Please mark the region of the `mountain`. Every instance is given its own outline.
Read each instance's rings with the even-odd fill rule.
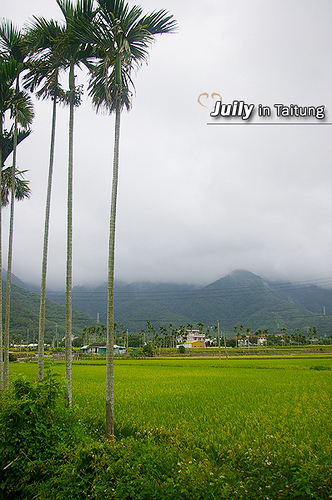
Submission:
[[[286,291],[304,307],[312,312],[323,315],[327,312],[332,313],[332,290],[316,286],[317,285],[310,285],[303,283],[295,285],[291,283],[283,282],[281,283],[275,283],[275,288],[281,291]]]
[[[197,286],[172,284],[166,283],[157,284],[146,282],[127,284],[118,281],[115,285],[115,320],[118,324],[122,324],[132,332],[136,332],[145,327],[147,320],[159,326],[167,326],[171,323],[177,325],[191,323],[191,318],[179,310],[176,304],[180,303],[184,305],[192,299],[197,291]],[[73,287],[72,296],[73,309],[86,312],[100,322],[106,324],[107,292],[107,285],[105,284],[92,289],[80,286]],[[47,297],[56,302],[65,304],[65,293],[47,291]]]
[[[161,326],[195,324],[200,321],[205,325],[215,325],[219,319],[222,330],[231,335],[234,327],[242,325],[252,331],[268,328],[271,333],[277,333],[282,327],[286,327],[290,333],[299,327],[304,334],[308,327],[316,326],[320,335],[330,335],[332,331],[332,315],[323,314],[324,308],[326,313],[332,312],[332,290],[310,285],[306,286],[287,283],[272,283],[248,271],[238,270],[204,287],[166,283],[155,283],[143,282],[128,284],[117,282],[115,286],[115,320],[118,325],[122,324],[132,333],[136,333],[150,321],[157,329]],[[86,313],[105,324],[106,319],[107,285],[105,284],[94,288],[80,287],[73,287],[73,308]],[[47,291],[47,297],[56,302],[65,304],[65,293]]]
[[[12,277],[11,292],[10,332],[13,340],[18,341],[22,339],[26,340],[28,336],[30,342],[38,338],[39,320],[39,309],[40,299],[39,295],[26,289],[28,287],[23,282],[13,275]],[[62,339],[65,333],[65,307],[46,298],[46,313],[45,340],[49,342],[58,334],[58,338]],[[93,318],[84,312],[73,311],[73,316],[72,331],[75,336],[81,335],[84,327],[94,324]],[[5,283],[3,283],[3,289],[5,290]],[[16,284],[20,282],[20,286]]]
[[[281,291],[260,277],[249,272],[240,270],[233,272],[229,275],[205,287],[196,294],[188,307],[188,311],[195,322],[200,321],[204,323],[215,323],[218,319],[222,327],[228,331],[232,330],[234,326],[244,325],[253,331],[259,328],[268,328],[271,332],[278,331],[280,327],[294,328],[295,324],[303,328],[304,324],[311,320],[313,314],[302,306],[300,302],[289,293]]]

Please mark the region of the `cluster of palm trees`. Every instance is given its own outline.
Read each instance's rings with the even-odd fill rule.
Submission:
[[[303,335],[298,327],[293,334],[289,334],[286,327],[280,327],[280,333],[270,333],[268,329],[264,329],[258,328],[252,335],[249,327],[244,330],[243,324],[238,327],[236,326],[233,327],[234,331],[234,337],[237,341],[241,341],[243,345],[247,345],[249,349],[250,339],[257,342],[260,337],[264,337],[266,339],[267,345],[279,345],[284,346],[288,343],[289,345],[304,344],[309,343],[316,338],[317,334],[317,327],[307,327],[307,336]]]
[[[138,333],[140,340],[140,345],[143,347],[146,343],[150,343],[154,348],[156,347],[175,348],[178,343],[183,343],[187,341],[188,334],[194,329],[194,324],[190,323],[183,325],[175,326],[171,323],[169,323],[168,328],[164,326],[159,326],[159,332],[150,321],[147,321],[145,328],[142,328]],[[210,339],[213,331],[216,335],[218,328],[216,324],[214,327],[209,326],[205,327],[202,322],[196,322],[198,332],[205,335],[206,339]]]
[[[86,67],[89,79],[88,93],[96,110],[104,109],[110,114],[115,112],[115,125],[112,186],[109,235],[107,325],[106,394],[106,434],[110,437],[114,435],[114,386],[113,363],[114,328],[114,261],[116,212],[118,177],[120,121],[122,109],[130,109],[133,89],[132,70],[147,61],[148,50],[156,35],[176,31],[176,22],[166,10],[160,10],[144,15],[140,6],[129,7],[125,0],[74,0],[56,0],[64,21],[34,17],[32,22],[21,32],[15,30],[10,22],[4,22],[0,34],[2,41],[6,38],[11,50],[1,50],[0,61],[1,96],[0,101],[1,125],[7,110],[3,87],[7,87],[23,100],[30,111],[25,123],[21,112],[12,113],[14,120],[14,154],[19,136],[18,125],[27,128],[33,117],[31,101],[26,89],[40,98],[49,98],[53,101],[52,110],[52,121],[43,247],[39,324],[38,379],[43,380],[43,370],[47,261],[53,168],[55,149],[55,138],[57,106],[59,102],[67,104],[69,108],[68,184],[67,189],[67,239],[65,344],[66,348],[66,361],[65,376],[68,382],[67,394],[68,404],[71,405],[72,395],[71,365],[72,361],[72,336],[71,332],[72,310],[72,231],[73,147],[75,108],[80,104],[82,89],[76,85],[75,72],[77,68]],[[60,73],[68,73],[68,90],[64,90],[60,82]],[[15,77],[8,80],[6,75],[11,65]],[[8,373],[6,358],[6,345],[4,351],[4,373]],[[8,387],[8,378],[6,374],[2,387]],[[20,90],[20,75],[26,90]],[[4,343],[9,343],[9,333],[4,335]],[[0,348],[2,353],[2,331],[0,337]],[[9,265],[6,273],[10,276],[11,270]]]

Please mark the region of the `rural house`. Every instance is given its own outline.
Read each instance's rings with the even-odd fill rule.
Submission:
[[[199,330],[187,330],[187,336],[185,341],[178,344],[182,345],[186,348],[206,348],[205,344],[206,340],[205,338],[205,334],[200,332]]]
[[[80,350],[83,354],[87,354],[104,355],[106,354],[106,342],[95,342],[91,344],[90,345],[81,347]],[[122,346],[114,345],[114,353],[115,355],[120,354],[125,354],[126,352],[126,348]]]

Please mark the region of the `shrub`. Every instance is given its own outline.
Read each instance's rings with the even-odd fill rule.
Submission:
[[[65,408],[64,395],[64,387],[57,381],[50,371],[43,383],[31,382],[22,376],[14,381],[12,389],[1,394],[0,401],[0,487],[4,498],[30,498],[30,485],[40,481],[46,476],[52,473],[55,461],[60,459],[68,445],[78,441],[78,426],[74,417],[74,412]]]
[[[129,356],[134,358],[137,357],[142,357],[143,355],[143,351],[140,349],[134,349],[130,352]]]
[[[185,347],[182,345],[180,345],[178,349],[181,354],[184,354],[185,352]]]
[[[143,345],[143,352],[145,356],[152,357],[153,355],[153,349],[151,343],[150,343]]]

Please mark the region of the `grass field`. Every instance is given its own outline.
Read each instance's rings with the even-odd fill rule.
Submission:
[[[199,496],[191,498],[262,498],[266,499],[293,498],[332,499],[332,435],[331,426],[332,404],[332,356],[315,354],[295,357],[263,357],[219,359],[215,358],[173,358],[134,360],[115,360],[115,402],[116,433],[119,440],[134,438],[146,442],[151,438],[180,451],[175,474],[193,477],[200,473],[211,489],[211,496]],[[73,365],[73,391],[74,403],[91,436],[101,440],[104,430],[105,364],[97,361]],[[10,367],[12,377],[22,372],[32,379],[36,377],[37,367],[35,363],[13,363]],[[64,374],[64,364],[55,364],[52,370]]]

